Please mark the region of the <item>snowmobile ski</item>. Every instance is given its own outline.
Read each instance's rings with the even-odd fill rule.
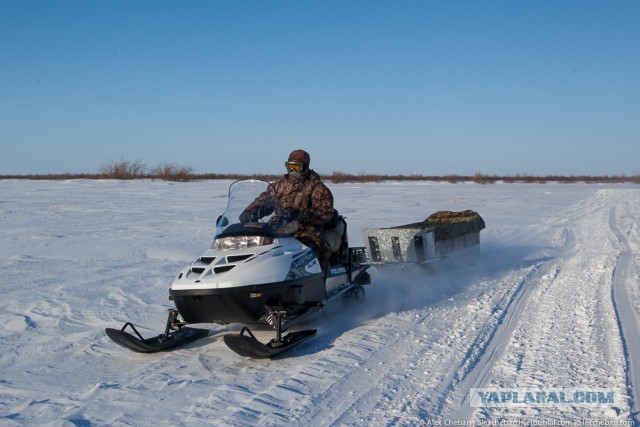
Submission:
[[[183,327],[176,331],[167,334],[163,334],[150,338],[144,339],[133,325],[128,322],[121,329],[107,328],[105,330],[106,334],[116,343],[132,351],[142,353],[151,353],[169,350],[186,344],[201,338],[205,337],[209,334],[209,330],[189,327]],[[125,331],[128,326],[135,332],[135,336]]]
[[[292,332],[279,339],[272,339],[269,343],[264,344],[257,340],[251,331],[245,326],[239,334],[226,334],[223,339],[226,345],[234,352],[242,356],[257,359],[271,358],[281,354],[300,344],[310,338],[316,335],[317,329]]]

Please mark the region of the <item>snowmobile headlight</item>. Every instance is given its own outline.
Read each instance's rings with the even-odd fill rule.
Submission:
[[[268,237],[258,236],[231,236],[215,239],[214,245],[214,249],[218,250],[227,251],[251,248],[266,245],[273,243],[273,239]]]

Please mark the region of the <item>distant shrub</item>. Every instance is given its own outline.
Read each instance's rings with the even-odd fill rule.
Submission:
[[[486,174],[480,172],[476,172],[472,179],[474,183],[481,184],[494,184],[496,180],[495,177],[492,177]]]
[[[191,167],[179,165],[174,163],[166,163],[158,166],[151,171],[150,177],[163,180],[172,181],[188,181],[194,179],[193,170]]]
[[[147,165],[140,160],[133,161],[121,160],[119,161],[110,161],[101,166],[99,173],[103,178],[118,179],[134,179],[146,177]]]
[[[462,182],[463,182],[470,179],[469,178],[465,176],[456,175],[454,174],[449,174],[451,175],[446,175],[444,176],[444,180],[449,183],[453,183],[454,184]]]
[[[353,175],[338,171],[335,171],[330,175],[325,178],[327,179],[334,183],[341,183],[353,181]]]
[[[324,176],[322,178],[330,181],[334,183],[344,183],[351,182],[349,183],[360,182],[376,182],[391,179],[389,176],[383,175],[377,175],[364,172],[361,172],[357,175],[347,173],[339,171],[335,171],[330,175]]]

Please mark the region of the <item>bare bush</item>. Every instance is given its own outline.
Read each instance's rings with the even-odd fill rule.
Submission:
[[[481,184],[491,184],[495,183],[495,178],[481,172],[476,172],[472,179],[474,183]]]
[[[140,160],[133,161],[123,160],[119,161],[110,161],[101,166],[99,172],[102,177],[114,179],[134,179],[146,177],[147,165]]]
[[[158,166],[151,171],[150,176],[158,179],[170,181],[188,181],[194,179],[193,174],[193,170],[191,167],[179,165],[175,163],[166,163]]]
[[[334,171],[331,175],[325,176],[324,179],[327,179],[334,183],[361,182],[375,182],[385,180],[387,177],[384,175],[377,175],[361,172],[357,175],[352,174],[339,171]]]
[[[468,177],[454,174],[450,174],[443,177],[446,182],[455,184],[469,180]]]

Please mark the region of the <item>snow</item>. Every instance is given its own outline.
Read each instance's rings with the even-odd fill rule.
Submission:
[[[350,245],[362,246],[361,228],[391,226],[418,221],[438,210],[476,209],[488,224],[481,234],[481,253],[475,261],[451,258],[425,268],[373,269],[365,303],[334,303],[308,321],[319,333],[284,358],[267,361],[243,359],[227,349],[220,338],[239,327],[212,325],[212,335],[173,352],[145,355],[129,352],[108,340],[103,329],[132,321],[147,336],[161,331],[169,308],[168,289],[175,274],[211,245],[215,218],[225,209],[228,181],[189,182],[81,180],[57,181],[0,180],[0,286],[4,306],[0,312],[0,425],[222,425],[245,426],[317,425],[356,426],[471,425],[526,425],[594,421],[625,426],[638,419],[640,392],[640,193],[635,185],[499,184],[494,185],[390,182],[371,184],[330,184],[338,210],[348,218]],[[491,390],[615,390],[615,401],[600,405],[573,403],[542,405],[470,406],[474,389]],[[256,332],[261,339],[271,338],[267,332]]]

